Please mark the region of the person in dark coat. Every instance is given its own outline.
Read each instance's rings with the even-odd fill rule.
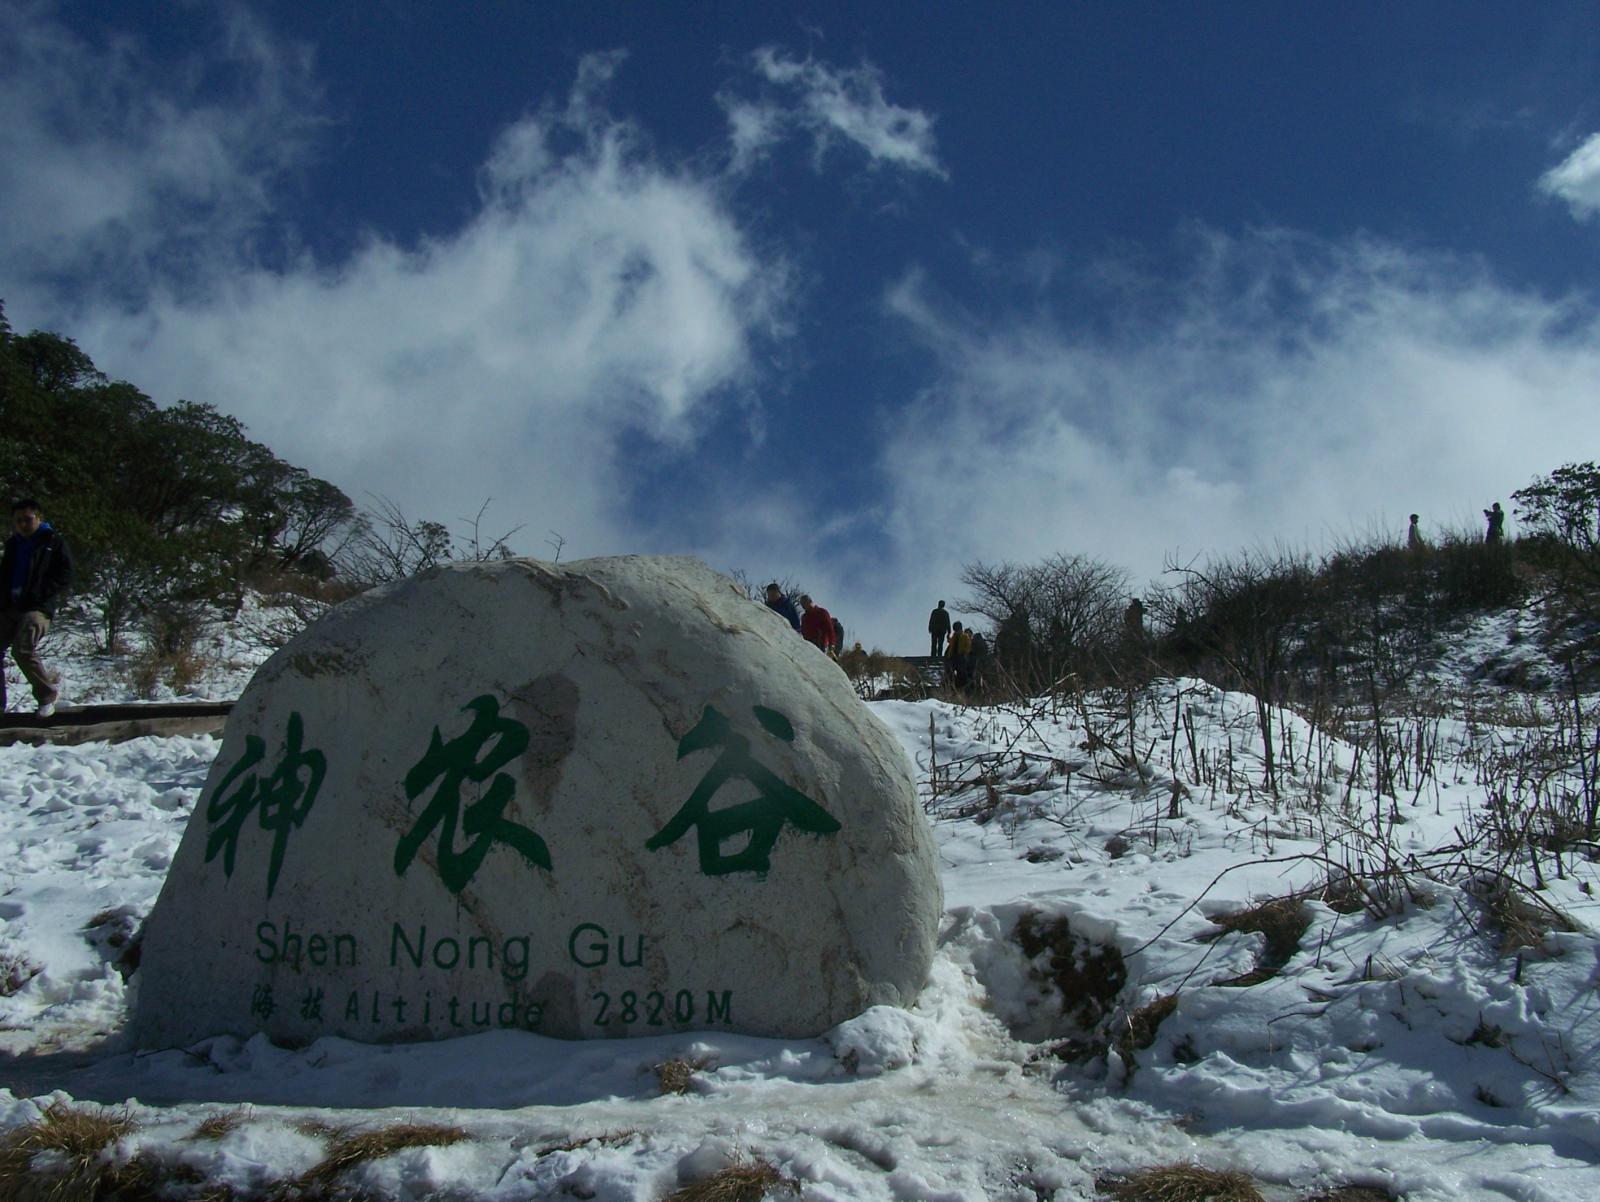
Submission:
[[[765,604],[786,619],[797,633],[800,631],[801,621],[800,616],[792,600],[784,594],[777,583],[773,582],[767,586]]]
[[[1484,542],[1491,544],[1499,544],[1503,539],[1504,513],[1499,502],[1493,503],[1492,508],[1483,511],[1488,524]]]
[[[0,554],[0,655],[8,649],[31,687],[41,717],[53,716],[60,693],[60,674],[48,672],[37,650],[73,580],[74,565],[68,542],[49,525],[37,501],[27,498],[12,505],[12,532]],[[4,674],[0,671],[0,712],[6,708]]]
[[[989,648],[988,642],[982,632],[975,630],[972,634],[968,668],[968,680],[974,688],[981,690],[987,687]]]
[[[944,642],[951,629],[951,617],[945,606],[945,602],[942,598],[930,615],[928,628],[931,638],[931,648],[930,655],[935,658],[940,658],[943,653]]]
[[[1144,621],[1145,609],[1141,599],[1135,596],[1131,600],[1124,613],[1125,630],[1127,637],[1136,641],[1143,639],[1145,632]]]
[[[944,660],[944,679],[946,684],[955,689],[964,689],[968,682],[968,673],[972,644],[971,634],[964,630],[961,622],[956,622],[953,626],[945,651]]]

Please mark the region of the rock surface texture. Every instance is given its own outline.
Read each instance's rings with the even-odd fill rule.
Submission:
[[[511,1027],[571,1039],[711,1028],[785,1037],[815,1035],[875,1004],[909,1004],[925,981],[943,905],[935,853],[903,751],[857,699],[838,666],[796,636],[786,622],[696,560],[628,557],[552,565],[526,559],[438,568],[343,605],[295,639],[261,668],[232,713],[223,745],[146,929],[133,1028],[140,1047],[171,1046],[226,1032],[300,1042],[329,1034],[364,1040],[429,1039]]]

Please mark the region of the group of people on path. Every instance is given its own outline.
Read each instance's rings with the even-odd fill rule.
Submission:
[[[805,640],[831,656],[836,657],[843,651],[844,628],[841,622],[821,606],[815,603],[809,594],[800,594],[798,608],[775,581],[766,586],[765,604],[788,621],[793,629]]]
[[[61,695],[62,674],[47,670],[38,650],[41,641],[48,632],[58,608],[73,583],[75,568],[69,545],[51,526],[38,502],[29,498],[16,501],[11,508],[12,530],[0,555],[0,645],[0,662],[8,649],[32,690],[39,717],[52,717]],[[4,672],[0,670],[0,713],[8,707]]]
[[[945,682],[953,688],[964,689],[982,682],[989,654],[988,643],[983,634],[964,627],[961,621],[952,621],[945,602],[942,598],[929,616],[930,656],[942,660]]]
[[[38,650],[41,641],[48,632],[58,607],[73,584],[75,569],[69,545],[49,524],[38,502],[28,497],[12,504],[12,529],[0,558],[0,588],[5,589],[0,611],[0,660],[8,649],[32,690],[40,717],[52,717],[60,697],[62,674],[47,670]],[[953,621],[943,598],[929,615],[930,657],[943,660],[945,680],[959,690],[981,681],[989,650],[985,636]],[[835,658],[844,650],[844,625],[807,594],[799,595],[799,609],[775,581],[766,586],[765,604],[787,620],[800,637]],[[1503,542],[1505,513],[1498,501],[1483,512],[1487,523],[1485,543],[1496,544]],[[1143,633],[1144,606],[1136,597],[1124,617],[1131,632]],[[1406,545],[1414,550],[1428,546],[1419,528],[1420,515],[1411,513]],[[4,674],[0,671],[0,712],[7,708]]]

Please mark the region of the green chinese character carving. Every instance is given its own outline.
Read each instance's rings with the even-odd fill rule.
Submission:
[[[410,802],[437,780],[437,788],[413,827],[398,843],[394,862],[397,875],[403,875],[428,837],[438,828],[437,866],[441,878],[451,893],[458,893],[472,879],[493,845],[504,842],[534,867],[552,868],[546,842],[537,834],[502,817],[515,791],[514,779],[498,771],[525,751],[530,741],[525,725],[500,717],[497,700],[485,694],[461,707],[475,716],[466,732],[445,744],[436,725],[427,752],[405,776],[404,789]],[[462,810],[461,786],[464,780],[480,785],[492,778],[487,792]],[[457,825],[471,842],[463,849],[456,849]]]
[[[324,1018],[322,1009],[325,998],[325,992],[323,988],[308,987],[300,1002],[300,1015],[303,1020],[312,1021],[320,1021]]]
[[[770,853],[786,821],[811,834],[834,834],[842,827],[824,808],[784,782],[755,759],[748,739],[734,730],[726,717],[707,705],[699,722],[679,741],[677,758],[716,747],[722,750],[685,803],[661,831],[647,841],[645,847],[654,851],[678,841],[691,827],[696,827],[700,869],[712,877],[745,870],[764,875],[770,868]],[[745,779],[758,789],[758,798],[712,812],[708,807],[713,796],[728,780]],[[794,727],[783,714],[757,705],[752,710],[766,733],[785,742],[794,742]],[[751,838],[743,850],[730,856],[721,854],[722,841],[747,832]]]
[[[262,783],[256,770],[265,755],[265,741],[257,735],[247,735],[245,753],[221,781],[206,807],[208,833],[205,860],[209,864],[221,851],[225,877],[232,878],[239,835],[253,811],[261,828],[273,835],[267,878],[267,894],[270,899],[280,872],[290,831],[303,824],[315,801],[326,772],[326,757],[317,749],[302,749],[303,721],[298,711],[289,715],[283,754],[271,775]]]

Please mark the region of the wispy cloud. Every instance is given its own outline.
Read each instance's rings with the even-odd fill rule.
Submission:
[[[729,121],[734,171],[746,170],[785,138],[797,134],[810,139],[819,169],[830,150],[843,144],[864,153],[872,167],[890,167],[945,178],[946,172],[937,155],[933,117],[920,110],[893,104],[885,97],[882,73],[868,62],[854,68],[836,68],[809,58],[791,58],[775,47],[764,47],[751,55],[752,68],[771,90],[759,100],[748,100],[727,92],[720,98]]]
[[[1565,202],[1576,219],[1582,220],[1600,215],[1600,132],[1591,136],[1574,150],[1564,161],[1541,176],[1537,184],[1543,192]]]
[[[219,404],[280,453],[351,491],[389,494],[415,514],[453,521],[495,497],[488,521],[562,531],[573,554],[637,550],[623,447],[632,439],[682,449],[728,407],[749,404],[762,346],[779,335],[788,297],[785,263],[753,249],[724,199],[721,179],[657,159],[643,131],[606,111],[606,84],[622,62],[617,54],[584,58],[571,93],[503,129],[481,167],[479,204],[453,232],[413,246],[374,232],[340,262],[258,254],[248,235],[273,214],[285,177],[320,119],[308,64],[288,47],[228,37],[190,65],[195,72],[242,61],[257,64],[257,82],[203,103],[184,89],[168,90],[133,43],[98,51],[72,38],[40,10],[8,10],[9,27],[35,48],[7,67],[7,95],[49,97],[7,109],[8,174],[0,179],[5,297],[11,319],[74,334],[104,370],[133,380],[163,403],[182,397]],[[135,96],[150,132],[117,123],[116,100]],[[48,169],[45,183],[16,168],[20,148]],[[92,193],[71,205],[51,199]]]
[[[271,37],[241,8],[223,10],[206,60],[158,71],[138,44],[123,40],[95,49],[68,33],[41,4],[0,3],[0,39],[8,48],[0,63],[0,196],[5,200],[6,220],[0,224],[0,276],[13,283],[39,278],[112,280],[127,284],[157,263],[169,277],[263,230],[271,215],[273,189],[302,161],[322,120],[309,51]]]
[[[964,561],[1037,558],[1056,551],[1088,553],[1153,578],[1165,562],[1281,541],[1317,550],[1375,532],[1400,536],[1408,512],[1421,512],[1427,529],[1472,528],[1479,509],[1576,454],[1573,439],[1593,426],[1593,397],[1600,394],[1600,316],[1589,302],[1550,300],[1506,286],[1476,262],[1417,253],[1368,238],[1334,243],[1275,231],[1234,237],[1195,232],[1183,276],[1156,282],[1114,263],[1050,305],[1004,315],[969,313],[920,274],[910,273],[888,292],[886,305],[930,357],[934,378],[905,416],[885,430],[882,464],[891,552],[853,607],[892,616],[913,632],[935,595],[949,594]],[[1071,312],[1097,314],[1094,323],[1061,318]]]

